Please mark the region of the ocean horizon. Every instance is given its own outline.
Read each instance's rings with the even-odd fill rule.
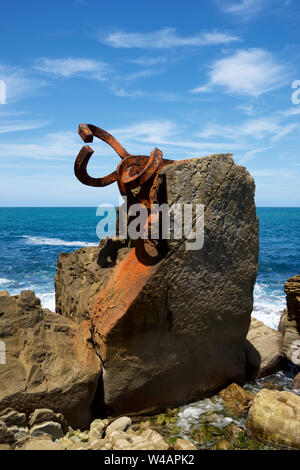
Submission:
[[[34,290],[36,294],[41,300],[43,307],[55,310],[54,278],[58,256],[60,252],[70,252],[78,248],[98,245],[99,240],[96,234],[96,226],[100,219],[96,215],[96,207],[73,207],[69,206],[63,207],[46,206],[8,207],[2,206],[0,210],[0,290],[6,290],[12,295],[16,295],[22,290]],[[300,264],[300,207],[256,207],[260,223],[260,242],[259,269],[254,292],[254,302],[253,315],[269,326],[277,329],[281,314],[286,304],[283,286],[286,279],[298,273]]]

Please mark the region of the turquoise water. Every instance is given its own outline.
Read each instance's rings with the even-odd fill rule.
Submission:
[[[58,254],[62,251],[70,252],[79,247],[96,245],[99,241],[96,232],[96,226],[100,219],[96,215],[96,208],[0,208],[0,289],[5,289],[14,294],[25,289],[33,289],[41,299],[44,306],[54,309],[54,286],[53,282]],[[260,264],[255,293],[254,315],[271,326],[276,327],[280,318],[280,314],[285,305],[285,296],[283,290],[283,284],[287,278],[299,272],[300,268],[300,208],[258,208],[257,212],[260,220]]]

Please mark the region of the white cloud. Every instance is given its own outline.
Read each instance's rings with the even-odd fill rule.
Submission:
[[[270,53],[263,49],[251,49],[247,50],[238,50],[235,54],[216,61],[210,66],[209,79],[209,84],[190,90],[194,93],[198,93],[211,91],[216,87],[222,87],[230,93],[246,95],[257,97],[264,93],[277,89],[285,83],[288,79],[288,69],[276,61]]]
[[[6,103],[9,104],[12,102],[18,101],[26,97],[34,95],[37,91],[40,88],[46,84],[44,81],[39,81],[30,77],[28,73],[22,69],[17,67],[11,67],[4,65],[0,64],[0,79],[5,83],[6,89]]]
[[[223,12],[234,14],[246,16],[248,17],[253,15],[260,11],[266,6],[267,2],[266,0],[241,0],[238,2],[232,3],[228,4],[228,2],[223,8]]]
[[[36,143],[30,143],[23,141],[20,143],[2,142],[0,148],[0,158],[13,157],[28,158],[44,160],[62,160],[66,161],[68,157],[72,156],[75,157],[78,153],[80,149],[80,140],[76,133],[71,131],[62,132],[50,133],[43,136]]]
[[[107,79],[111,71],[110,67],[105,62],[97,60],[85,58],[77,58],[67,57],[69,58],[57,59],[42,58],[36,61],[34,68],[39,71],[50,75],[67,78],[75,76],[92,78],[96,80],[103,81]]]
[[[174,28],[167,27],[160,30],[154,31],[147,33],[129,33],[120,31],[118,32],[111,33],[105,38],[98,37],[99,41],[116,48],[133,48],[166,49],[174,47],[195,46],[204,46],[218,44],[225,44],[233,41],[237,41],[239,38],[228,33],[215,31],[206,31],[190,36],[179,36]]]
[[[217,136],[229,139],[234,139],[238,137],[253,138],[261,140],[269,136],[274,141],[278,140],[282,137],[288,134],[298,127],[299,129],[299,124],[293,123],[283,123],[279,116],[272,116],[246,120],[237,125],[232,126],[215,124],[207,125],[198,135],[199,137],[204,138]]]
[[[47,121],[17,121],[19,120],[13,121],[9,121],[5,120],[5,122],[0,122],[0,134],[5,134],[3,133],[22,131],[31,130],[43,127],[49,124],[51,122]]]

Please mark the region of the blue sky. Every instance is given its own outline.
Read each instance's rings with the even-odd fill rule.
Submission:
[[[233,153],[236,162],[246,166],[256,180],[256,203],[260,206],[300,206],[300,105],[292,103],[293,82],[300,79],[299,58],[300,5],[298,0],[200,0],[104,1],[98,0],[18,1],[1,4],[1,32],[0,79],[6,84],[6,104],[0,103],[0,206],[96,206],[100,203],[119,201],[116,184],[102,189],[85,187],[76,180],[73,171],[74,160],[83,143],[77,133],[79,122],[91,123],[110,131],[131,154],[149,154],[155,146],[159,147],[167,158],[179,159],[204,156],[213,153]],[[96,141],[92,145],[95,150],[89,169],[90,174],[98,177],[113,171],[120,159],[106,144]]]

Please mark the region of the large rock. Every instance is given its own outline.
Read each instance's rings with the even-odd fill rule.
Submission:
[[[76,427],[87,426],[91,417],[90,407],[94,397],[100,374],[100,365],[99,360],[91,345],[90,327],[88,322],[82,322],[80,326],[67,318],[41,308],[40,301],[31,291],[25,291],[17,296],[11,296],[6,293],[0,296],[0,339],[5,342],[6,350],[6,364],[0,365],[0,411],[10,407],[28,415],[37,408],[49,408],[64,415],[69,423]]]
[[[94,341],[104,364],[103,381],[103,394],[108,413],[112,416],[148,412],[192,401],[211,394],[233,382],[242,383],[245,379],[245,355],[244,346],[253,305],[253,289],[257,273],[258,255],[258,224],[254,201],[254,181],[244,167],[235,165],[230,155],[213,155],[205,158],[180,161],[163,168],[160,174],[165,183],[165,200],[171,207],[174,203],[204,204],[204,247],[199,250],[186,250],[186,240],[169,240],[167,253],[155,263],[142,263],[135,248],[124,247],[119,241],[110,240],[112,255],[105,261],[111,250],[105,250],[107,242],[102,247],[80,250],[73,254],[60,256],[56,277],[59,288],[56,301],[61,313],[70,316],[72,311],[80,318],[90,312],[93,326]],[[71,292],[65,312],[66,292]],[[92,298],[95,306],[90,311]]]
[[[284,285],[284,289],[286,294],[287,308],[282,315],[279,326],[279,330],[283,336],[283,342],[282,351],[286,358],[296,365],[300,367],[300,275],[296,275],[293,277],[288,279]]]
[[[261,378],[276,372],[282,369],[284,365],[284,357],[282,352],[283,338],[281,333],[267,326],[262,322],[252,317],[250,327],[247,336],[246,349],[248,376],[249,380],[253,380],[256,378]]]
[[[55,280],[56,304],[56,313],[66,316],[79,323],[83,320],[89,319],[96,296],[103,287],[104,283],[108,278],[115,263],[120,261],[129,251],[126,241],[120,240],[103,239],[100,243],[100,247],[83,248],[76,250],[72,253],[60,253],[58,259]]]
[[[298,330],[300,331],[300,273],[287,280],[284,286],[284,288],[286,295],[288,318],[291,321],[295,321],[297,325]]]
[[[293,393],[289,392],[282,392],[265,389],[262,389],[256,396],[248,414],[247,425],[248,429],[257,437],[266,441],[298,448],[300,449],[300,397]]]
[[[289,318],[287,310],[284,310],[281,317],[279,325],[279,331],[283,334],[282,352],[285,357],[295,365],[300,366],[300,336],[296,320],[289,320]]]

